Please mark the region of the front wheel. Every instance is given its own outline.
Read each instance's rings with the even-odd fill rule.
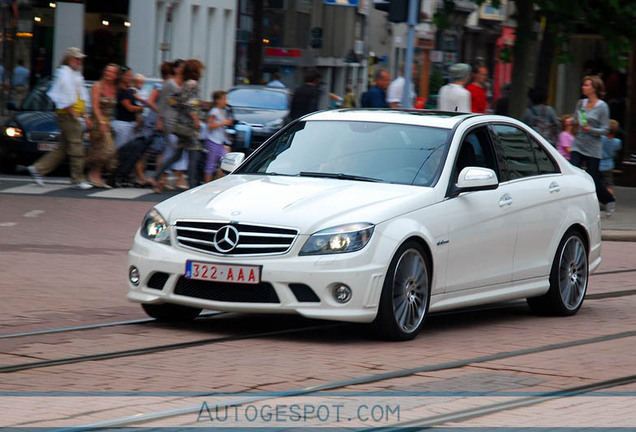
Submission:
[[[383,287],[377,316],[375,321],[379,334],[387,339],[403,341],[412,339],[418,334],[424,323],[428,311],[430,296],[430,284],[431,280],[428,261],[422,247],[414,241],[408,241],[400,247],[390,263]]]
[[[589,261],[587,249],[581,235],[571,230],[561,241],[557,250],[553,263],[550,275],[550,287],[548,292],[542,296],[527,299],[528,304],[533,311],[544,314],[552,314],[564,316],[575,315],[581,307],[586,293],[589,275]]]
[[[161,304],[142,304],[142,307],[149,316],[163,322],[177,322],[192,321],[201,313],[202,309],[195,308],[181,305],[166,303]]]

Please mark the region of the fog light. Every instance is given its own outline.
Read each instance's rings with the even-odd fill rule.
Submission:
[[[337,302],[342,304],[346,303],[350,301],[352,296],[352,291],[347,285],[341,284],[336,286],[333,290],[333,294],[334,298]]]
[[[136,267],[132,266],[131,266],[129,270],[129,279],[132,284],[138,287],[140,279],[139,271]]]

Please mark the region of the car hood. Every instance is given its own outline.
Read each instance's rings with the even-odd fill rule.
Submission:
[[[17,112],[13,114],[13,119],[16,124],[26,132],[47,132],[56,133],[60,131],[56,121],[55,114],[56,113],[44,111],[34,111],[30,112]]]
[[[347,223],[366,222],[377,224],[394,217],[431,204],[434,200],[433,190],[427,187],[317,178],[249,175],[232,175],[183,193],[155,206],[172,225],[177,219],[234,221],[245,223],[295,228],[302,234],[310,234],[318,230]]]
[[[232,112],[234,116],[234,119],[253,125],[264,125],[271,121],[285,118],[289,111],[287,110],[278,110],[254,108],[237,107],[233,107]]]

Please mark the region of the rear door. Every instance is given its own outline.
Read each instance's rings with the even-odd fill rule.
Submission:
[[[507,188],[511,201],[510,206],[517,224],[517,238],[514,254],[514,269],[513,280],[519,281],[548,275],[553,258],[555,238],[568,212],[568,201],[565,195],[564,178],[555,162],[540,142],[518,126],[507,124],[497,124],[492,126],[493,138],[496,151],[500,154],[502,187]]]

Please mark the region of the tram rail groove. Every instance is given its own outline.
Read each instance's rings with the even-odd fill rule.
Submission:
[[[424,418],[395,423],[389,426],[360,429],[359,432],[403,432],[412,428],[425,428],[442,425],[451,422],[456,423],[491,414],[515,409],[540,404],[549,401],[582,395],[596,391],[628,385],[636,382],[636,375],[630,375],[606,380],[599,381],[579,386],[548,392],[534,396],[525,397],[510,401],[495,403],[484,406],[465,409]]]
[[[632,337],[636,337],[636,330],[617,333],[517,350],[498,353],[437,364],[375,374],[313,386],[285,391],[277,392],[275,396],[265,395],[261,397],[256,396],[258,401],[288,397],[308,396],[317,393],[339,389],[357,385],[374,383],[397,378],[402,378],[421,373],[454,369],[497,360],[597,343]],[[65,428],[55,429],[55,432],[77,431],[79,428],[83,431],[99,430],[108,427],[120,427],[143,424],[148,422],[197,413],[201,408],[200,404],[193,406],[125,417]],[[613,379],[546,393],[546,395],[559,394],[571,396],[576,393],[587,393],[592,391],[624,385],[636,382],[636,374]],[[237,405],[250,403],[255,401],[255,395],[215,404],[210,404],[210,408],[218,407],[222,408],[231,404]],[[466,410],[461,410],[462,415],[475,417],[479,413]],[[541,395],[523,399],[534,399],[548,397]],[[399,430],[404,431],[408,426],[400,424]],[[367,430],[372,431],[385,430],[377,427]],[[428,427],[418,425],[409,427]],[[435,422],[429,426],[440,424]],[[211,391],[210,396],[216,394]],[[551,400],[556,397],[550,396]]]
[[[110,327],[139,324],[144,324],[154,322],[161,322],[153,318],[141,318],[143,319],[128,320],[85,325],[68,327],[21,332],[10,334],[0,334],[0,339],[7,339],[11,338],[32,336],[61,333]],[[215,311],[201,314],[198,318],[205,318],[225,313],[226,312]]]
[[[344,325],[341,323],[335,324],[317,325],[305,327],[265,332],[243,334],[213,338],[200,339],[194,341],[184,342],[118,351],[100,353],[57,359],[45,360],[14,365],[0,366],[0,374],[17,372],[27,370],[93,361],[121,358],[155,353],[207,345],[215,343],[228,342],[256,338],[277,336],[337,327]]]
[[[599,276],[613,274],[636,272],[636,268],[634,269],[629,269],[611,270],[599,272],[596,272],[589,275],[591,276]]]

